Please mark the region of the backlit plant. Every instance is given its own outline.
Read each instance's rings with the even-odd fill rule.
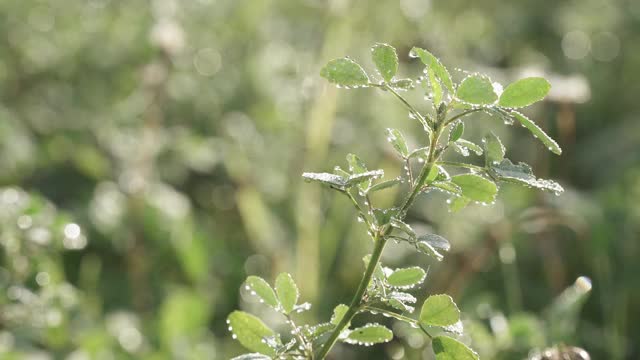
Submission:
[[[344,195],[353,203],[359,220],[365,224],[373,244],[373,251],[364,258],[365,268],[362,278],[349,305],[341,304],[335,307],[332,317],[327,322],[311,325],[296,324],[295,314],[309,309],[309,303],[300,304],[297,286],[289,274],[280,274],[275,280],[275,291],[265,279],[250,275],[245,284],[246,289],[283,316],[291,328],[291,336],[281,337],[255,316],[238,310],[230,314],[227,321],[234,338],[252,352],[235,359],[324,359],[337,342],[359,345],[371,345],[391,341],[394,332],[382,325],[373,323],[354,328],[350,322],[360,313],[380,314],[408,323],[424,332],[431,340],[436,359],[477,360],[477,354],[454,337],[463,333],[459,309],[450,296],[443,294],[430,295],[423,303],[417,318],[411,317],[418,299],[407,291],[425,281],[426,273],[420,266],[392,269],[384,266],[380,260],[386,245],[390,240],[408,243],[418,251],[438,261],[442,260],[450,245],[446,239],[438,235],[417,233],[404,221],[408,211],[420,194],[436,190],[450,195],[448,202],[450,211],[457,211],[472,203],[493,204],[500,184],[508,182],[558,193],[564,190],[556,182],[535,178],[530,166],[522,162],[514,163],[505,157],[506,149],[498,137],[489,131],[478,145],[464,138],[464,120],[471,114],[481,112],[502,118],[506,124],[518,123],[525,127],[552,152],[559,155],[561,150],[557,143],[532,121],[517,110],[544,99],[551,86],[544,78],[532,77],[518,80],[504,88],[483,74],[469,74],[456,84],[440,61],[429,52],[420,48],[413,48],[409,55],[420,60],[424,66],[424,76],[417,79],[397,79],[398,57],[395,49],[387,44],[376,44],[370,51],[378,74],[369,74],[358,64],[349,58],[332,59],[321,71],[320,75],[340,88],[374,88],[392,94],[406,107],[411,118],[421,123],[426,146],[411,150],[400,131],[387,128],[387,139],[396,151],[404,170],[401,177],[383,180],[383,170],[370,170],[360,158],[352,153],[346,157],[348,168],[336,167],[333,173],[303,173],[304,180],[319,183]],[[405,196],[395,207],[379,208],[371,201],[370,194],[395,186],[406,188]],[[433,105],[431,111],[421,113],[399,93],[416,88],[426,93],[426,99]],[[483,165],[443,160],[450,149],[466,157],[473,154],[484,157]]]

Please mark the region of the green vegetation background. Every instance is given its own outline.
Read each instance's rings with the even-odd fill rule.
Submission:
[[[503,84],[529,74],[544,74],[555,87],[549,99],[533,108],[529,114],[565,149],[561,157],[548,153],[522,128],[505,129],[496,119],[478,115],[466,128],[474,141],[492,129],[508,144],[510,158],[531,163],[539,176],[559,180],[568,191],[560,197],[510,186],[503,187],[496,206],[476,206],[451,216],[442,196],[423,196],[410,216],[412,224],[444,234],[452,243],[452,254],[442,263],[432,264],[398,244],[384,261],[391,266],[406,264],[431,265],[427,282],[417,295],[447,292],[455,298],[466,316],[471,344],[487,359],[522,359],[530,349],[561,342],[586,348],[594,359],[637,359],[640,355],[640,261],[640,107],[640,2],[631,0],[504,1],[224,0],[175,1],[64,0],[0,1],[0,196],[0,358],[12,359],[227,359],[243,351],[226,330],[226,314],[239,307],[262,315],[276,328],[282,321],[238,289],[247,275],[256,273],[272,281],[279,271],[290,271],[302,289],[302,299],[315,305],[304,319],[310,322],[326,320],[335,304],[348,301],[362,271],[362,260],[371,245],[347,201],[301,179],[302,171],[329,171],[351,151],[392,177],[401,170],[383,134],[386,127],[400,128],[417,145],[419,128],[393,99],[373,90],[338,90],[319,77],[319,68],[330,59],[348,54],[372,70],[368,49],[375,41],[387,42],[399,48],[402,75],[417,76],[421,66],[406,55],[414,44],[431,50],[449,67],[484,71]],[[428,343],[408,329],[395,328],[398,338],[389,344],[359,350],[349,345],[335,349],[337,358],[428,358]],[[593,289],[582,309],[561,325],[548,305],[581,274],[593,279]],[[392,190],[374,199],[384,205],[395,200]]]

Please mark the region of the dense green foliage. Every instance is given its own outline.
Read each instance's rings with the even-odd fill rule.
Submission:
[[[52,359],[230,359],[246,350],[230,336],[225,319],[236,309],[259,316],[273,331],[286,332],[290,325],[241,287],[249,274],[266,278],[278,298],[278,273],[291,272],[299,290],[298,305],[311,301],[315,306],[299,315],[299,323],[313,324],[329,320],[337,303],[348,303],[359,280],[371,242],[347,198],[302,181],[303,171],[334,172],[328,164],[344,164],[345,154],[355,153],[372,169],[382,169],[389,182],[372,184],[373,201],[384,209],[400,200],[396,146],[404,157],[421,142],[423,129],[390,94],[374,89],[340,90],[318,75],[327,61],[349,55],[371,74],[377,64],[392,64],[385,76],[391,76],[394,60],[383,46],[373,61],[369,45],[381,40],[399,48],[394,86],[402,90],[417,85],[407,79],[431,64],[423,82],[439,79],[443,96],[469,75],[456,68],[474,69],[505,85],[523,78],[547,78],[552,86],[547,98],[521,111],[518,91],[505,100],[514,122],[527,126],[504,127],[499,114],[475,113],[452,134],[454,163],[469,159],[484,168],[487,154],[500,163],[490,171],[503,182],[493,207],[471,204],[453,215],[446,210],[444,192],[420,195],[405,221],[418,235],[412,246],[390,244],[382,261],[392,270],[417,266],[429,271],[414,295],[422,301],[428,294],[449,294],[458,304],[466,336],[462,339],[484,359],[523,359],[533,350],[557,346],[552,352],[585,347],[594,359],[638,359],[640,290],[637,285],[640,219],[638,214],[640,166],[637,95],[640,89],[640,5],[632,0],[434,2],[405,0],[395,2],[256,0],[139,1],[0,0],[0,358],[22,359],[29,355]],[[368,348],[340,344],[332,349],[333,358],[420,358],[434,354],[427,336],[398,320],[363,315],[352,322],[351,330],[373,321],[394,331],[394,340]],[[566,191],[560,196],[521,187],[524,182],[552,186],[539,178],[556,180]],[[423,112],[428,105],[418,88],[403,94]],[[413,44],[438,55],[441,61],[422,51],[409,58]],[[562,157],[548,152],[557,148],[538,128],[562,146]],[[587,282],[580,275],[594,279],[592,294],[586,297]],[[456,191],[451,184],[441,183],[443,191]],[[436,237],[436,233],[450,241],[450,249]],[[384,147],[384,136],[399,140]],[[508,151],[492,139],[491,131]]]

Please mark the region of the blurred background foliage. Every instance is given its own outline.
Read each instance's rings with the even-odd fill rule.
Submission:
[[[283,322],[237,289],[248,274],[259,274],[271,281],[280,270],[293,273],[303,292],[303,300],[315,304],[306,321],[326,320],[335,304],[348,301],[362,271],[361,257],[371,248],[363,228],[344,199],[300,180],[302,171],[329,171],[352,151],[393,178],[401,169],[384,138],[384,127],[398,127],[416,144],[421,143],[419,128],[387,94],[369,90],[336,90],[317,75],[327,60],[348,54],[372,69],[368,49],[377,40],[395,45],[401,55],[401,75],[417,76],[422,67],[406,55],[413,45],[429,49],[449,67],[483,71],[504,84],[524,75],[542,74],[553,82],[553,94],[529,114],[563,146],[563,156],[550,155],[522,128],[507,129],[496,119],[478,115],[466,129],[476,140],[492,129],[509,145],[511,159],[530,162],[539,176],[559,180],[568,191],[560,197],[505,185],[494,207],[475,206],[451,216],[441,195],[423,196],[409,216],[414,227],[431,228],[451,240],[454,252],[442,263],[430,264],[401,245],[391,247],[385,263],[431,265],[428,280],[419,294],[450,293],[464,310],[468,341],[487,359],[523,359],[534,350],[558,344],[582,346],[596,359],[639,359],[640,288],[639,284],[640,184],[640,2],[633,0],[444,1],[284,0],[139,0],[2,0],[0,4],[0,214],[0,358],[6,359],[226,359],[243,351],[227,332],[224,317],[237,307],[259,313],[277,328]],[[333,358],[429,359],[429,343],[417,332],[395,325],[396,341],[372,348],[337,347]],[[373,200],[384,206],[396,200],[393,192],[384,192]],[[587,298],[588,283],[580,275],[593,279],[593,289]]]

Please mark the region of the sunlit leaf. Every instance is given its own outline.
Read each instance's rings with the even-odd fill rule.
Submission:
[[[539,77],[531,77],[527,78],[521,79],[506,87],[500,97],[498,104],[503,107],[516,108],[525,107],[541,100],[547,95],[551,87],[550,83],[546,79]]]
[[[483,143],[485,155],[485,163],[488,165],[501,162],[505,155],[506,150],[499,138],[492,132],[483,137]]]
[[[397,219],[392,219],[390,222],[391,225],[401,231],[408,235],[412,238],[416,238],[416,234],[414,230],[407,224]]]
[[[265,303],[275,308],[279,305],[276,295],[274,291],[268,283],[263,279],[257,276],[249,276],[245,282],[246,286]]]
[[[368,171],[361,173],[359,173],[352,175],[347,179],[346,184],[347,187],[357,185],[363,190],[368,189],[370,185],[372,180],[380,178],[384,176],[384,170],[371,170],[373,171]]]
[[[451,248],[449,241],[445,238],[439,235],[435,234],[426,234],[420,236],[417,238],[419,241],[428,243],[431,247],[439,251],[443,251],[448,252]]]
[[[537,138],[552,152],[558,155],[562,153],[560,146],[536,124],[528,118],[522,114],[515,111],[508,113],[525,127]]]
[[[465,102],[476,105],[486,105],[493,104],[498,98],[494,90],[492,81],[488,77],[481,75],[472,75],[465,78],[458,87],[456,94],[457,98]]]
[[[419,284],[423,281],[426,276],[426,272],[422,268],[418,267],[412,267],[408,268],[397,269],[387,277],[387,281],[389,285],[396,287],[410,287]]]
[[[330,321],[332,325],[338,325],[348,310],[348,306],[344,304],[340,304],[334,308],[333,314]]]
[[[432,183],[431,182],[431,186],[438,189],[450,194],[457,195],[461,195],[462,193],[462,189],[457,185],[449,181],[437,181]]]
[[[397,214],[398,210],[397,208],[391,208],[389,209],[375,209],[373,210],[374,218],[376,219],[376,223],[379,225],[384,225],[390,222],[391,218]]]
[[[395,89],[405,91],[414,88],[414,84],[412,79],[397,79],[399,80],[394,80],[389,83],[390,86]]]
[[[463,196],[459,196],[449,200],[449,211],[454,213],[459,211],[465,208],[471,201],[472,200]]]
[[[341,189],[345,187],[348,181],[342,176],[329,173],[310,173],[306,172],[301,175],[307,181],[312,181],[319,182],[325,185],[336,188]]]
[[[234,311],[228,316],[227,321],[232,333],[244,347],[252,351],[271,356],[275,355],[275,350],[267,345],[263,340],[266,337],[273,336],[274,332],[269,328],[258,318],[245,312],[239,311]]]
[[[475,352],[459,341],[447,336],[435,336],[432,342],[432,346],[437,360],[478,360],[479,358]]]
[[[469,156],[469,151],[473,151],[477,155],[479,156],[483,154],[483,148],[478,145],[470,141],[463,139],[459,139],[452,144],[453,148],[463,156]]]
[[[341,58],[329,61],[321,70],[320,75],[333,83],[346,88],[361,87],[367,86],[369,79],[367,75],[360,65],[349,58]]]
[[[429,78],[429,83],[431,87],[432,95],[432,100],[435,105],[437,105],[441,103],[443,99],[443,91],[440,82],[437,77],[433,68],[431,66],[426,70]]]
[[[387,140],[391,143],[394,148],[399,154],[402,158],[407,158],[409,154],[408,146],[404,137],[398,130],[390,128],[386,129],[387,133]]]
[[[445,294],[438,295],[433,295],[428,297],[423,304],[420,314],[419,319],[420,324],[427,326],[448,326],[454,324],[460,320],[460,311],[450,296]]]
[[[398,65],[398,57],[395,48],[387,44],[378,43],[371,48],[372,54],[372,59],[378,70],[380,74],[386,82],[390,82],[395,75],[397,71]]]
[[[344,341],[353,344],[368,345],[387,342],[393,338],[393,334],[391,330],[382,325],[376,324],[367,324],[365,326],[351,330],[348,335],[348,336]]]
[[[275,283],[275,286],[278,298],[283,309],[285,313],[289,313],[293,311],[299,297],[299,292],[297,287],[293,279],[290,274],[286,273],[282,273],[277,276]]]
[[[536,178],[530,166],[524,163],[513,164],[509,159],[504,159],[503,161],[497,164],[493,164],[491,168],[490,168],[495,177],[503,181],[511,182],[527,186],[550,191],[556,193],[560,193],[565,190],[556,181],[540,179]]]
[[[442,83],[450,92],[454,91],[453,83],[451,79],[450,75],[448,71],[441,63],[436,57],[426,50],[421,48],[415,47],[410,51],[410,56],[415,57],[419,57],[423,64],[429,68],[433,69],[435,74]]]
[[[452,177],[451,181],[461,188],[463,196],[472,200],[487,204],[493,202],[497,193],[497,187],[495,183],[485,178],[475,174],[460,174]]]

